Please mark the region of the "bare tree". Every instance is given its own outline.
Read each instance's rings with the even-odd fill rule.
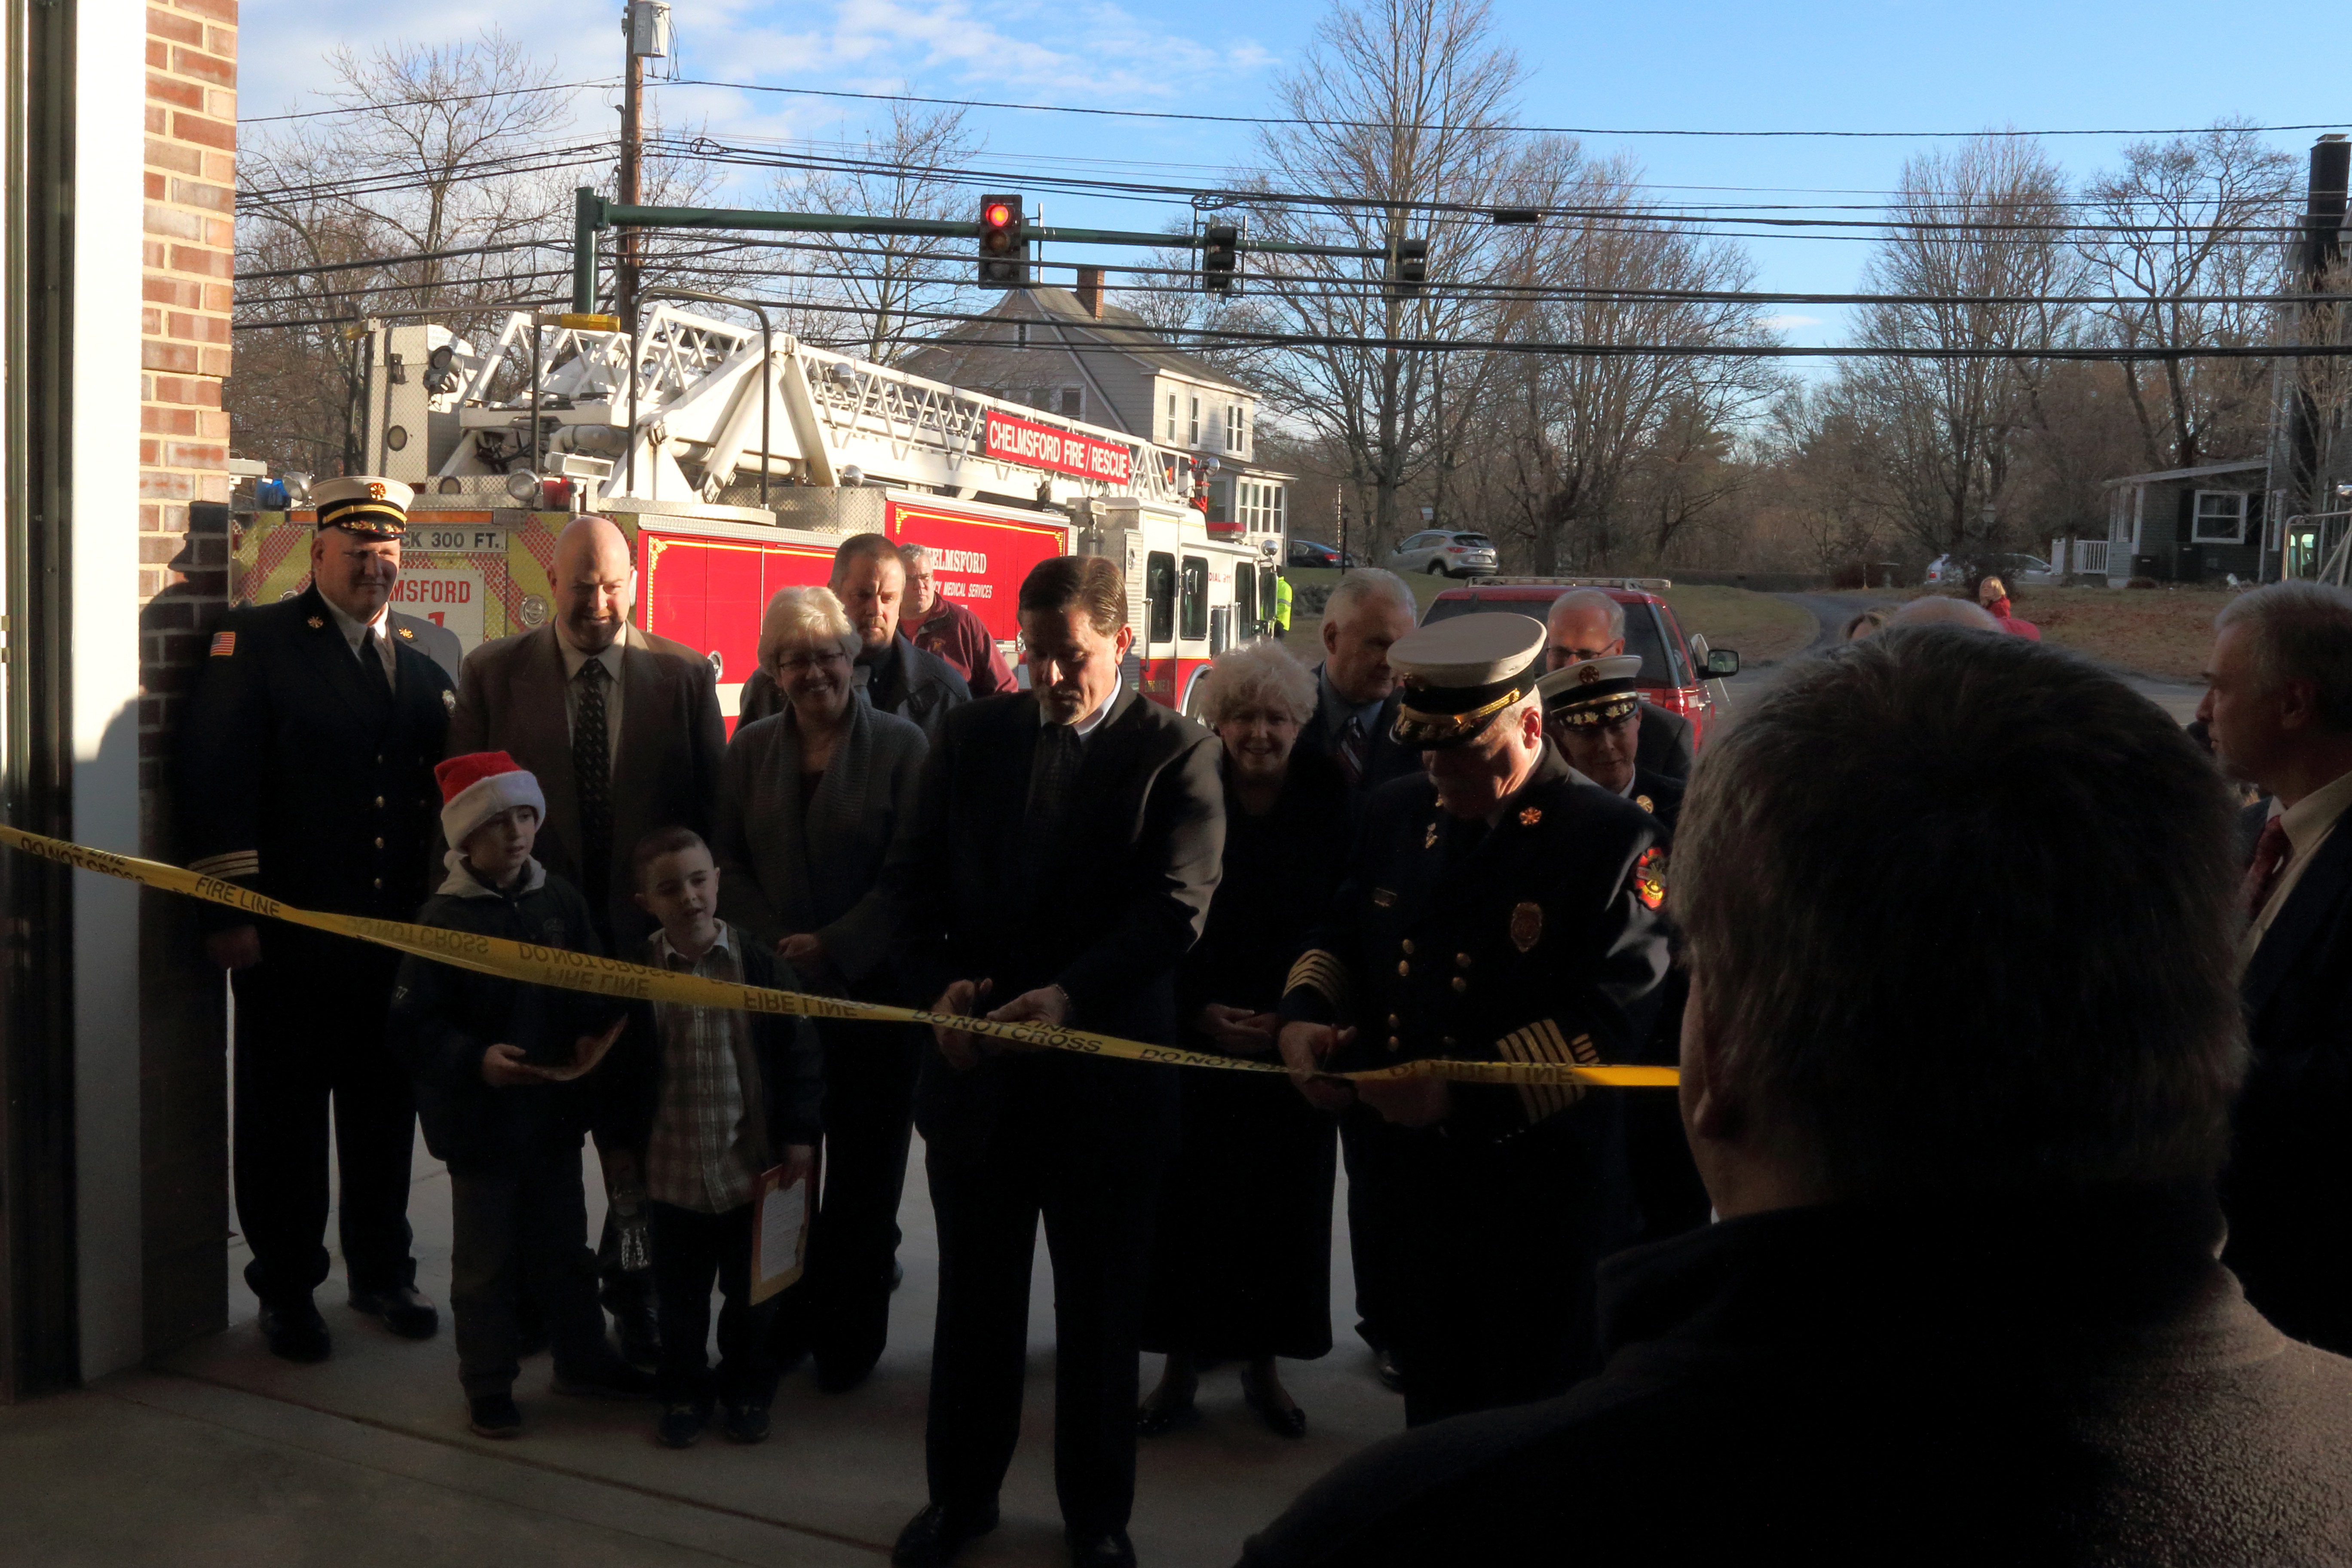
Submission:
[[[260,283],[238,291],[239,368],[226,388],[233,441],[240,452],[318,469],[358,463],[360,374],[347,328],[385,310],[446,309],[444,323],[463,333],[486,320],[481,305],[522,297],[561,297],[566,259],[521,243],[560,237],[568,202],[566,174],[603,155],[608,143],[563,144],[571,110],[551,86],[558,69],[492,28],[473,40],[430,46],[394,44],[364,55],[339,47],[324,62],[335,85],[323,95],[342,113],[294,122],[247,141],[240,153],[236,226],[239,277]],[[289,321],[306,325],[262,328],[257,323]]]
[[[1956,151],[1914,157],[1905,166],[1886,235],[1865,270],[1870,289],[1900,298],[1864,308],[1858,321],[1861,344],[1884,349],[1944,348],[2004,351],[2017,358],[1887,358],[1853,363],[1842,374],[1846,394],[1870,405],[1903,525],[1919,542],[1933,551],[1960,551],[1998,536],[2016,436],[2035,418],[2033,402],[2048,367],[2032,353],[2060,344],[2076,323],[2075,308],[2046,301],[2071,292],[2080,270],[2059,173],[2032,138],[2006,134],[1979,137]]]
[[[848,307],[818,331],[817,341],[856,351],[877,363],[893,363],[937,332],[922,313],[953,308],[970,299],[972,256],[969,242],[931,237],[864,235],[821,241],[814,252],[801,252],[801,268],[824,276],[806,300]],[[965,110],[894,103],[887,124],[831,166],[795,171],[779,177],[775,193],[783,206],[803,210],[937,220],[970,219],[977,199],[940,175],[966,164],[983,149],[984,140],[965,124]]]
[[[1539,573],[1606,565],[1634,545],[1660,552],[1714,500],[1668,479],[1675,447],[1693,457],[1759,405],[1777,384],[1756,362],[1707,356],[1704,350],[1759,342],[1769,337],[1744,304],[1692,296],[1746,289],[1753,273],[1745,253],[1659,214],[1639,194],[1639,172],[1629,161],[1587,162],[1573,142],[1549,139],[1528,147],[1510,184],[1519,204],[1559,216],[1521,230],[1497,272],[1502,331],[1511,336],[1591,346],[1591,353],[1500,355],[1492,374],[1486,458],[1508,477],[1511,530],[1524,540],[1530,568]],[[1618,514],[1629,478],[1651,463],[1656,509],[1639,529]]]
[[[2105,338],[2120,346],[2178,349],[2242,345],[2263,342],[2271,325],[2268,306],[2213,301],[2213,297],[2262,292],[2277,279],[2276,232],[2292,215],[2295,160],[2262,142],[2251,125],[2226,121],[2199,134],[2126,147],[2122,167],[2095,177],[2085,190],[2094,226],[2082,246],[2106,290],[2132,301],[2096,310]],[[2126,363],[2125,386],[2140,427],[2147,468],[2194,467],[2221,455],[2241,456],[2259,448],[2267,413],[2268,363],[2258,359],[2168,359],[2152,367],[2140,361]],[[2158,381],[2162,413],[2151,410],[2145,378]]]
[[[1494,231],[1475,209],[1491,204],[1512,166],[1511,102],[1524,75],[1517,55],[1498,37],[1485,0],[1354,0],[1326,16],[1306,57],[1275,94],[1288,121],[1263,128],[1247,226],[1253,238],[1388,252],[1406,237],[1427,237],[1433,288],[1412,299],[1381,286],[1381,264],[1339,258],[1251,252],[1246,317],[1257,326],[1318,340],[1266,359],[1258,373],[1270,408],[1333,441],[1348,457],[1351,487],[1369,501],[1370,549],[1382,549],[1399,535],[1400,493],[1431,457],[1432,353],[1394,342],[1470,335],[1492,315],[1487,299],[1448,284],[1484,273]],[[1307,199],[1322,194],[1346,194],[1347,203]]]

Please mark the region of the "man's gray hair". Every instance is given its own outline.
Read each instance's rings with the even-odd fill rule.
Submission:
[[[1419,607],[1409,586],[1397,574],[1379,568],[1356,568],[1345,572],[1330,593],[1324,608],[1325,620],[1339,620],[1355,612],[1360,606],[1375,604],[1399,608],[1409,619],[1418,621]]]
[[[2315,688],[2315,704],[2321,722],[2336,733],[2352,732],[2352,593],[2333,584],[2287,580],[2239,595],[2215,616],[2216,631],[2242,623],[2253,632],[2252,651],[2257,681],[2264,691],[2273,691],[2288,680],[2310,680]]]
[[[920,543],[909,542],[899,546],[898,552],[903,563],[910,573],[919,571],[930,563],[932,552],[929,546]]]
[[[1679,823],[1670,897],[1685,932],[1697,1005],[1718,1065],[1708,1088],[1759,1142],[1802,1163],[1829,1193],[1843,1197],[2210,1180],[2222,1164],[2246,1050],[2234,970],[2232,806],[2218,773],[2167,714],[2084,659],[2042,644],[1946,627],[1894,627],[1808,662],[1761,697],[1703,757]]]
[[[1318,696],[1315,676],[1278,642],[1268,639],[1243,644],[1219,654],[1208,670],[1201,718],[1213,728],[1244,710],[1255,709],[1284,715],[1303,725],[1315,714]]]
[[[1598,609],[1604,615],[1605,642],[1614,642],[1624,638],[1626,625],[1624,608],[1621,603],[1602,591],[1590,588],[1570,590],[1555,600],[1546,617],[1548,630],[1554,618],[1567,614]]]

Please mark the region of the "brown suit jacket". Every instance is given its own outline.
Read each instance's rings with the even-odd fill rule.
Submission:
[[[657,827],[680,824],[709,836],[726,737],[709,661],[687,646],[632,627],[623,657],[621,729],[612,780],[614,830],[605,908],[593,911],[613,951],[631,955],[651,923],[631,900],[630,857],[639,837]],[[551,872],[580,887],[578,808],[564,691],[564,666],[552,624],[479,646],[465,658],[446,754],[503,750],[537,777],[548,806],[533,854]]]

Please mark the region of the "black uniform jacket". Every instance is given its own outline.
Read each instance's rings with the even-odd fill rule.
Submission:
[[[2284,1331],[2339,1352],[2352,1352],[2352,1149],[2346,1138],[2352,1122],[2352,820],[2339,820],[2298,879],[2240,980],[2253,1060],[2237,1110],[2232,1161],[2223,1186],[2231,1235],[2225,1261],[2239,1273],[2254,1305]],[[2256,835],[2266,801],[2246,808]]]
[[[356,658],[315,584],[289,601],[231,609],[221,618],[195,675],[191,708],[180,730],[179,776],[184,839],[192,869],[236,882],[299,908],[403,920],[410,919],[431,886],[440,798],[432,770],[441,759],[455,691],[446,673],[394,626],[397,689],[385,685],[378,663]],[[205,905],[215,929],[246,919],[223,906]]]
[[[1631,1060],[1648,1021],[1649,1003],[1667,967],[1666,932],[1656,912],[1664,892],[1654,825],[1647,813],[1577,778],[1549,741],[1535,773],[1485,830],[1441,811],[1426,775],[1391,783],[1370,800],[1345,882],[1289,974],[1281,1011],[1285,1019],[1356,1025],[1359,1035],[1333,1068],[1353,1071],[1421,1058],[1598,1063]],[[1457,1136],[1501,1138],[1567,1110],[1583,1096],[1578,1086],[1517,1088],[1454,1085],[1449,1127]]]
[[[1023,829],[1040,716],[1029,693],[981,700],[953,709],[926,761],[913,826],[894,847],[887,872],[900,911],[903,963],[923,1005],[956,979],[992,980],[990,1008],[1030,990],[1058,984],[1072,1000],[1071,1027],[1159,1044],[1177,1043],[1175,982],[1179,963],[1198,938],[1221,874],[1224,821],[1217,742],[1200,726],[1125,688],[1088,740],[1057,848],[1042,867],[1024,862]],[[926,1138],[990,1135],[1016,1099],[1071,1136],[1115,1153],[1141,1135],[1165,1133],[1176,1094],[1171,1068],[1060,1052],[998,1054],[961,1073],[927,1053],[917,1109]]]
[[[737,1061],[747,1105],[759,1107],[751,1154],[757,1170],[778,1162],[786,1144],[815,1144],[821,1134],[824,1088],[823,1050],[814,1024],[806,1017],[753,1012],[751,1018],[749,1059]],[[604,1068],[614,1075],[607,1086],[616,1110],[611,1124],[630,1148],[644,1149],[652,1132],[667,1069],[666,1049],[654,1005],[640,1002],[631,1008],[631,1023]],[[740,927],[730,927],[730,942],[747,985],[770,990],[806,990],[793,967]],[[659,958],[649,937],[645,949],[634,955],[637,962],[659,968]]]
[[[1636,752],[1636,765],[1659,775],[1687,781],[1695,763],[1695,730],[1690,721],[1680,714],[1644,700],[1640,707]]]
[[[1632,790],[1626,799],[1654,817],[1661,845],[1670,847],[1676,827],[1686,785],[1681,778],[1664,775],[1637,763]]]
[[[413,955],[403,957],[388,1020],[387,1041],[415,1081],[418,1114],[430,1152],[460,1173],[499,1168],[518,1155],[555,1145],[577,1147],[583,1131],[615,1125],[612,1059],[572,1082],[493,1088],[480,1077],[481,1059],[491,1044],[509,1043],[543,1066],[569,1062],[579,1037],[599,1033],[625,1010],[621,1005],[586,992],[536,985],[453,967]],[[572,886],[532,860],[520,892],[492,890],[457,866],[414,918],[419,924],[579,952],[602,952],[584,899]]]

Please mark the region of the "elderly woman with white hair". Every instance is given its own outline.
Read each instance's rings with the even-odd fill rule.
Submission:
[[[1193,1068],[1182,1074],[1181,1142],[1165,1181],[1141,1344],[1167,1354],[1162,1377],[1139,1412],[1139,1431],[1152,1436],[1194,1419],[1198,1366],[1223,1359],[1241,1363],[1244,1396],[1263,1422],[1283,1436],[1303,1436],[1307,1418],[1280,1383],[1276,1358],[1316,1359],[1330,1350],[1329,1278],[1336,1124],[1273,1076]],[[1201,937],[1180,973],[1180,1005],[1192,1048],[1257,1058],[1272,1056],[1285,975],[1303,936],[1324,913],[1346,856],[1349,784],[1331,757],[1296,743],[1317,708],[1317,678],[1276,642],[1258,641],[1220,654],[1208,674],[1204,716],[1221,740],[1227,826],[1222,876]]]
[[[784,957],[808,989],[865,1000],[899,1002],[892,956],[893,919],[881,872],[891,845],[910,819],[927,740],[913,721],[873,710],[853,684],[852,662],[860,642],[838,597],[822,586],[782,589],[766,605],[758,645],[758,663],[783,695],[782,711],[738,727],[723,760],[713,850],[720,869],[719,912],[736,927]],[[919,1040],[908,1026],[827,1020],[818,1026],[825,1049],[824,1197],[811,1233],[805,1272],[775,1315],[772,1343],[785,1370],[812,1353],[821,1386],[841,1392],[865,1380],[885,1347]]]

